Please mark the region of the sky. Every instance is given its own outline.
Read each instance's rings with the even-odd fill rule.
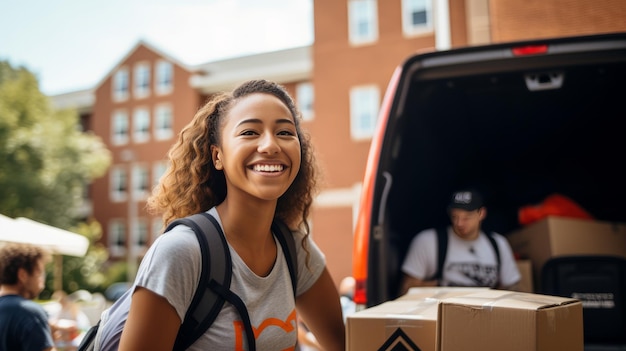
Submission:
[[[141,39],[183,63],[193,65],[226,58],[313,44],[313,0],[0,0],[0,60],[7,61],[14,67],[24,66],[38,77],[41,91],[45,94],[52,95],[95,87],[129,52]]]

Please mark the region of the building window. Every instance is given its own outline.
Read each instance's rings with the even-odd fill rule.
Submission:
[[[171,106],[167,105],[158,105],[155,110],[154,135],[156,140],[165,140],[173,138],[173,117],[172,110]]]
[[[314,100],[314,94],[313,85],[309,82],[301,83],[296,86],[296,100],[302,115],[303,120],[308,121],[313,120],[314,116],[313,104]]]
[[[432,32],[433,28],[432,13],[432,0],[402,0],[402,15],[403,31],[406,36],[411,36],[427,32]]]
[[[129,91],[129,81],[128,70],[125,68],[121,68],[114,74],[113,79],[113,101],[123,101],[128,99]]]
[[[108,241],[108,245],[109,253],[114,257],[119,257],[125,255],[126,251],[126,228],[122,220],[114,220],[109,223]]]
[[[127,197],[128,185],[128,181],[126,169],[121,167],[116,167],[111,169],[110,176],[110,197],[113,202],[121,202],[126,201]]]
[[[150,93],[150,65],[147,63],[139,63],[135,66],[134,73],[134,97],[138,99],[147,97]]]
[[[380,91],[378,87],[373,85],[368,86],[362,86],[351,89],[350,94],[350,115],[351,137],[356,140],[370,139],[373,135],[379,110]]]
[[[134,165],[132,173],[133,193],[133,198],[137,200],[145,199],[148,195],[150,189],[149,188],[150,180],[149,175],[149,171],[147,167],[140,165]]]
[[[156,86],[155,89],[157,94],[162,95],[170,93],[173,89],[173,67],[172,63],[165,61],[159,61],[156,66],[156,78],[155,82]]]
[[[161,178],[167,169],[168,163],[167,165],[167,161],[162,161],[160,162],[156,162],[153,166],[153,188],[158,185],[159,182]]]
[[[150,115],[148,109],[144,108],[138,108],[134,110],[133,119],[133,141],[137,143],[143,143],[149,141],[150,131]]]
[[[135,228],[135,236],[133,242],[134,248],[137,253],[141,254],[145,254],[145,252],[149,243],[149,237],[148,224],[145,219],[137,219],[134,224]]]
[[[112,138],[111,140],[113,145],[122,145],[128,143],[129,135],[129,122],[127,113],[124,111],[116,111],[112,117]]]
[[[350,0],[348,4],[349,26],[349,39],[351,44],[357,45],[375,42],[378,38],[377,11],[377,4],[376,0]]]

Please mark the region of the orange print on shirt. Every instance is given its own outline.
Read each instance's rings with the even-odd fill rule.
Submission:
[[[296,328],[296,311],[294,308],[285,321],[283,321],[277,318],[269,318],[265,320],[257,327],[252,326],[255,340],[259,338],[258,337],[268,326],[276,326],[284,330],[286,334],[293,332]],[[235,331],[235,351],[244,351],[243,344],[244,346],[244,337],[245,331],[243,321],[235,321],[233,324]],[[294,345],[281,351],[295,351],[295,345]]]

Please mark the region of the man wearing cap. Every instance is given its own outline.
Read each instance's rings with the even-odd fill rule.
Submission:
[[[413,238],[402,267],[403,277],[401,293],[406,293],[410,287],[421,286],[440,286],[489,287],[503,289],[514,289],[521,277],[508,241],[502,235],[495,233],[486,233],[481,230],[481,224],[487,213],[481,194],[473,190],[464,190],[453,193],[448,209],[451,225],[445,228],[424,230]],[[441,251],[443,257],[438,257]]]

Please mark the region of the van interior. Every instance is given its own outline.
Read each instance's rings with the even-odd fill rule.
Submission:
[[[582,53],[561,58],[557,55],[549,60],[524,59],[513,65],[497,61],[427,68],[422,60],[420,67],[400,83],[403,96],[395,101],[385,137],[380,168],[392,180],[385,204],[385,230],[389,235],[389,254],[377,259],[385,261],[389,289],[387,299],[398,295],[401,265],[411,240],[419,231],[449,223],[446,210],[452,192],[467,187],[478,189],[484,196],[488,213],[482,227],[505,235],[519,228],[519,208],[538,204],[552,194],[565,195],[598,220],[626,222],[626,57],[623,49],[600,57]],[[411,70],[410,58],[405,65],[405,70]]]

